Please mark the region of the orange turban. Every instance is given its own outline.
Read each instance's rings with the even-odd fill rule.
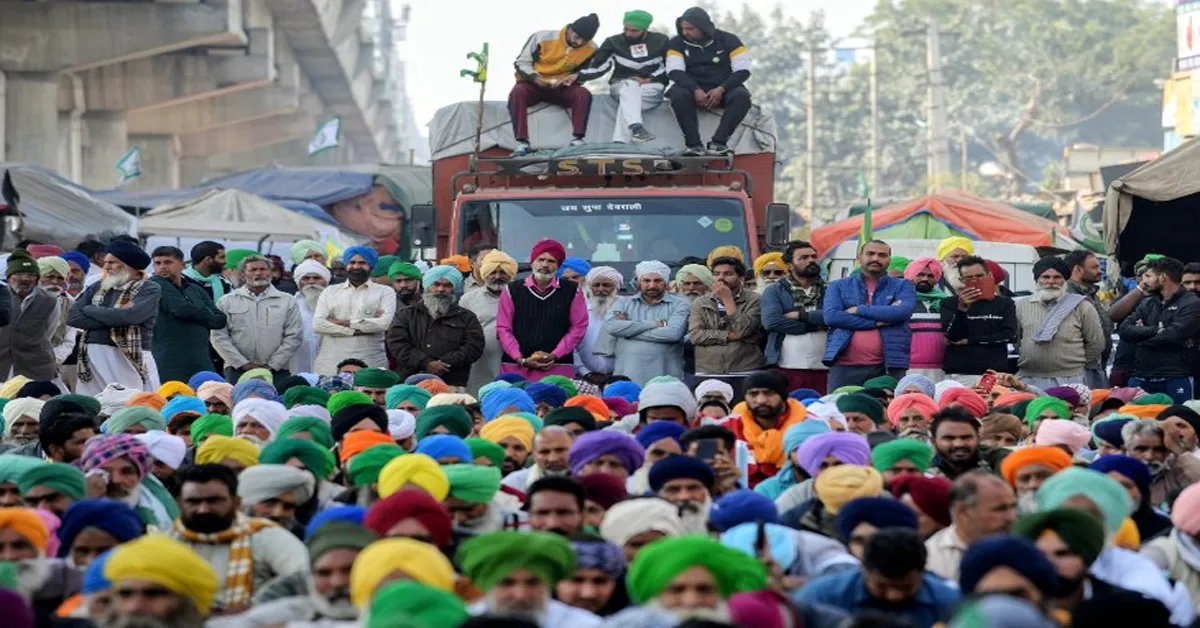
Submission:
[[[1143,419],[1156,419],[1159,414],[1171,406],[1165,405],[1151,404],[1147,405],[1127,404],[1118,409],[1118,413],[1131,415]]]
[[[11,529],[24,537],[42,553],[45,553],[50,536],[49,531],[43,519],[33,509],[10,507],[0,509],[0,530]]]
[[[1015,486],[1016,474],[1022,468],[1031,464],[1039,464],[1047,466],[1058,472],[1071,466],[1072,460],[1070,456],[1058,446],[1031,446],[1017,449],[1005,457],[1001,465],[1001,474],[1008,483]]]
[[[471,265],[471,261],[466,255],[453,255],[439,261],[441,265],[448,265],[454,267],[461,272],[469,272],[472,270]]]
[[[1091,404],[1093,407],[1108,399],[1111,394],[1111,389],[1093,389],[1091,392]]]
[[[1005,393],[996,398],[994,402],[994,406],[1001,406],[1010,407],[1022,401],[1036,398],[1038,396],[1031,393],[1014,391],[1014,392]]]
[[[350,432],[345,436],[340,445],[339,457],[343,466],[354,456],[375,445],[384,444],[396,444],[395,440],[388,434],[375,431],[364,431]]]
[[[563,407],[581,407],[588,411],[598,421],[609,421],[610,417],[610,411],[607,405],[602,399],[593,395],[582,394],[584,395],[577,395],[567,400]]]
[[[161,411],[168,401],[161,395],[155,392],[138,392],[131,396],[127,402],[126,407],[140,406],[152,408],[157,411]]]
[[[427,379],[417,383],[416,386],[425,390],[432,395],[436,395],[450,392],[449,386],[443,381],[439,379]]]

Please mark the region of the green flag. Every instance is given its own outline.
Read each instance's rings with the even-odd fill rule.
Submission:
[[[308,146],[308,154],[311,156],[328,149],[333,148],[339,145],[340,137],[340,117],[335,117],[319,126],[314,137]]]
[[[125,183],[142,175],[140,155],[140,150],[136,145],[127,150],[121,158],[117,161],[116,168],[120,174],[118,185],[122,185]]]

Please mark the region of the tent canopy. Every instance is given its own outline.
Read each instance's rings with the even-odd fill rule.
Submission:
[[[4,203],[15,207],[23,219],[22,235],[26,238],[56,244],[64,248],[72,248],[87,237],[103,233],[114,233],[132,234],[136,232],[136,219],[113,204],[94,196],[87,190],[43,167],[29,164],[0,164],[0,181],[2,185]]]
[[[965,191],[951,189],[886,206],[872,211],[872,230],[875,236],[885,240],[889,238],[914,239],[940,239],[954,235],[962,235],[975,240],[1027,244],[1034,247],[1057,246],[1074,249],[1076,245],[1066,229],[1051,221],[991,199],[986,199]],[[813,230],[810,240],[817,250],[826,254],[846,240],[857,239],[864,217],[859,215]]]
[[[1104,205],[1103,227],[1106,253],[1126,266],[1142,258],[1148,253],[1159,253],[1185,261],[1200,261],[1196,243],[1200,237],[1200,221],[1196,220],[1200,204],[1200,142],[1192,139],[1116,180],[1109,187]],[[1110,272],[1115,272],[1119,265],[1112,263]]]
[[[213,190],[205,191],[190,199],[157,207],[142,216],[139,226],[140,233],[175,238],[201,238],[243,241],[256,241],[265,238],[272,241],[291,242],[302,239],[323,240],[325,235],[337,234],[348,240],[362,239],[347,234],[329,223],[302,215],[253,194],[237,190]]]

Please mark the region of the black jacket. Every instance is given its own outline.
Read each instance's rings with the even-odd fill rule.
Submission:
[[[677,86],[690,92],[698,88],[709,90],[722,86],[727,91],[740,86],[750,77],[749,58],[746,48],[738,36],[715,28],[708,14],[702,8],[694,7],[685,12],[676,22],[678,35],[669,40],[666,59],[668,76]],[[681,23],[685,20],[698,28],[709,37],[703,42],[692,42],[683,37]]]
[[[968,340],[964,345],[947,344],[943,360],[943,370],[949,374],[981,375],[990,369],[1002,372],[1008,368],[1008,344],[1017,342],[1018,326],[1014,300],[998,294],[993,299],[986,301],[977,301],[965,312],[958,310],[958,296],[952,296],[943,300],[941,306],[941,318],[947,338],[950,342]]]
[[[1193,340],[1200,328],[1200,297],[1181,288],[1167,303],[1157,296],[1142,299],[1131,314],[1122,321],[1119,327],[1119,335],[1123,342],[1137,343],[1133,375],[1140,377],[1172,377],[1189,376],[1192,371],[1192,360]]]
[[[482,357],[485,343],[482,327],[474,313],[456,304],[447,313],[435,320],[430,315],[423,303],[419,302],[397,311],[392,325],[386,337],[387,346],[396,363],[396,371],[402,379],[414,374],[426,372],[430,362],[439,360],[450,365],[451,370],[438,376],[450,386],[466,386],[472,364]]]
[[[632,78],[648,78],[654,82],[665,86],[668,82],[665,64],[665,56],[668,44],[668,36],[655,32],[647,32],[642,40],[630,42],[623,33],[607,38],[589,60],[588,66],[580,72],[579,81],[587,81],[601,77],[611,69],[610,84]]]

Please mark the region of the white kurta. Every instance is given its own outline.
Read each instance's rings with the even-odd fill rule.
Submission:
[[[293,374],[314,372],[313,368],[321,343],[322,336],[315,332],[313,326],[313,312],[309,310],[307,302],[302,294],[298,293],[294,295],[301,317],[304,332],[302,342],[289,363],[289,371]]]
[[[316,374],[331,375],[336,373],[337,364],[344,359],[353,357],[365,361],[370,367],[388,368],[388,361],[385,346],[385,336],[394,319],[397,299],[395,290],[391,287],[368,281],[357,288],[346,282],[328,287],[320,295],[313,317],[313,331],[323,337],[314,366]],[[345,327],[328,322],[330,317],[350,321],[350,325]]]

